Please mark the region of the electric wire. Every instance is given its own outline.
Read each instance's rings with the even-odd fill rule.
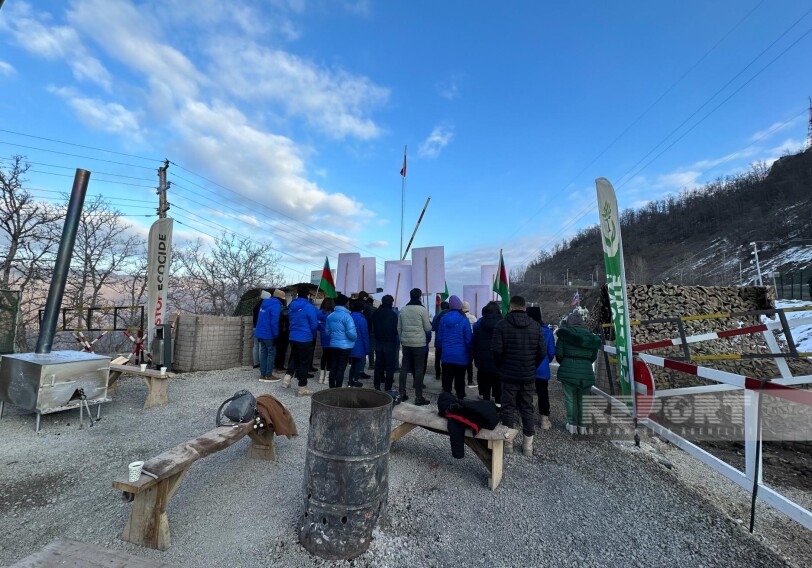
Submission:
[[[87,149],[128,157],[145,160],[146,161],[164,161],[159,159],[146,157],[133,154],[126,153],[75,143],[51,138],[18,132],[0,128],[0,132],[46,141],[72,146]]]
[[[0,144],[8,145],[28,149],[79,158],[95,161],[119,165],[150,170],[155,171],[157,168],[122,162],[93,157],[54,150],[30,146],[0,140]]]

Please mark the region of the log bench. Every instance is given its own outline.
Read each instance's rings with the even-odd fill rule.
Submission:
[[[471,428],[466,428],[464,441],[467,446],[472,449],[490,472],[488,486],[493,491],[501,483],[503,468],[504,442],[512,443],[519,431],[500,424],[493,430],[481,429],[475,436]],[[392,417],[402,423],[393,429],[389,440],[393,443],[417,427],[420,427],[433,432],[448,435],[447,419],[438,415],[437,410],[405,403],[400,403],[393,408]]]
[[[118,364],[111,362],[110,369],[108,387],[113,387],[122,374],[141,376],[144,380],[148,388],[148,393],[144,408],[150,408],[168,405],[167,383],[167,379],[174,377],[176,374],[168,372],[162,375],[159,370],[149,369],[142,371],[139,366],[133,365]]]
[[[122,551],[108,549],[94,544],[90,544],[68,539],[61,539],[50,543],[43,549],[13,564],[10,568],[50,568],[54,567],[69,568],[175,568],[175,566],[164,562],[151,560],[131,555]]]
[[[125,475],[113,481],[113,488],[123,492],[126,500],[132,502],[132,508],[121,537],[124,541],[165,551],[170,545],[170,535],[168,518],[166,510],[169,502],[194,462],[232,445],[247,435],[251,438],[250,457],[260,459],[275,460],[274,429],[254,430],[252,421],[231,426],[220,426],[194,439],[179,445],[145,462],[141,476],[137,481],[131,483]]]

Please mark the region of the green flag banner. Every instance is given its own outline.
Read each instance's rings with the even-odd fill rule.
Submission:
[[[319,287],[324,293],[326,297],[333,298],[337,296],[332,274],[329,264],[328,258],[326,256]]]
[[[499,295],[501,300],[501,307],[502,315],[504,316],[509,312],[510,299],[508,277],[505,266],[502,252],[500,249],[500,259],[493,287],[493,291]]]
[[[633,413],[634,411],[634,399],[631,395],[634,381],[632,359],[632,351],[626,282],[618,208],[615,192],[611,183],[606,178],[597,178],[596,185],[601,234],[608,289],[608,294],[614,327],[618,364],[618,374],[622,395],[631,401]]]

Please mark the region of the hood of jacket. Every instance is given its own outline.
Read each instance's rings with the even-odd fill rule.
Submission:
[[[297,312],[303,310],[307,305],[311,305],[309,301],[303,298],[296,298],[290,303],[289,307],[289,311],[293,312]]]
[[[528,316],[526,312],[520,311],[514,311],[507,314],[505,319],[508,323],[514,327],[519,328],[525,328],[529,326],[534,320]]]
[[[572,345],[588,349],[599,349],[601,345],[601,341],[599,337],[583,327],[575,326],[566,326],[559,328],[558,333],[558,338],[563,338]]]

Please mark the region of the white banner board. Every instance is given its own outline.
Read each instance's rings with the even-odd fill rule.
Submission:
[[[441,293],[445,291],[445,279],[444,246],[437,246],[432,247],[416,248],[412,250],[412,282],[413,286],[421,289],[424,294]]]
[[[410,300],[409,293],[412,288],[412,269],[410,261],[385,261],[384,293],[392,295],[395,300],[394,307],[401,307],[407,304]]]
[[[360,253],[340,253],[338,256],[338,261],[335,285],[336,290],[348,296],[360,291],[359,285],[360,283]]]
[[[463,300],[468,302],[469,304],[470,313],[478,318],[482,317],[482,309],[492,298],[492,287],[483,283],[478,285],[463,285]]]
[[[376,257],[361,257],[359,264],[360,268],[359,287],[359,291],[363,290],[371,294],[377,291]]]
[[[154,337],[155,326],[167,323],[167,306],[169,271],[172,241],[173,222],[172,218],[163,218],[155,221],[149,231],[148,242],[147,291],[147,336],[145,344],[148,350]]]

